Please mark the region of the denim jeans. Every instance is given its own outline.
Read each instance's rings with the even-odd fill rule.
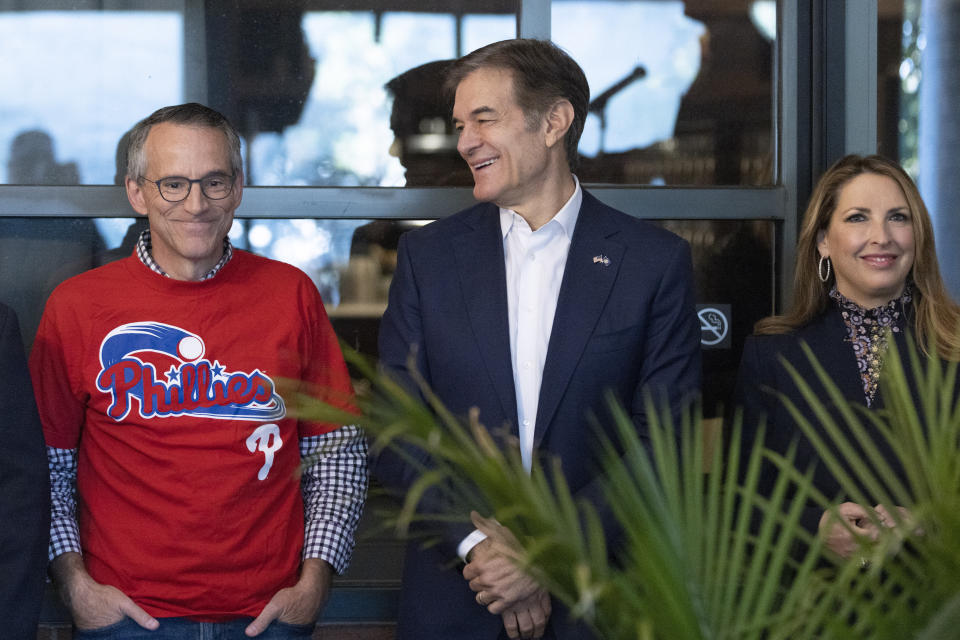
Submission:
[[[184,618],[158,618],[160,625],[156,631],[146,630],[128,617],[119,622],[102,628],[91,630],[74,630],[73,639],[78,640],[249,640],[243,631],[252,622],[252,618],[239,619],[220,623],[195,622]],[[297,625],[274,621],[263,633],[255,637],[259,640],[309,640],[312,636],[315,625]]]

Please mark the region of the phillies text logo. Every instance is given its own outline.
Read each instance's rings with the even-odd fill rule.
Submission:
[[[257,369],[249,373],[228,371],[217,361],[212,362],[203,358],[205,347],[200,337],[177,327],[155,322],[138,322],[124,325],[113,330],[104,338],[100,348],[101,370],[97,378],[97,387],[113,398],[107,412],[114,421],[122,421],[133,407],[134,399],[139,406],[139,415],[145,418],[189,415],[218,419],[235,419],[256,421],[277,420],[285,416],[284,401],[275,391],[273,381]],[[158,375],[156,364],[161,364],[163,372]]]

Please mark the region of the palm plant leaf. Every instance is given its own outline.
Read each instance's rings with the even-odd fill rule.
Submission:
[[[431,462],[407,494],[397,520],[406,526],[417,520],[415,505],[428,488],[436,488],[450,498],[451,512],[462,518],[474,508],[506,525],[523,544],[525,566],[557,597],[596,628],[603,638],[769,638],[775,628],[799,629],[811,604],[803,598],[789,596],[786,575],[802,581],[812,574],[813,560],[792,555],[796,540],[805,536],[799,526],[799,515],[810,489],[809,478],[784,477],[770,498],[758,499],[756,490],[763,453],[760,445],[741,451],[738,425],[729,446],[707,446],[698,411],[686,412],[681,425],[673,425],[670,413],[647,400],[649,450],[639,436],[633,420],[611,399],[618,441],[601,441],[606,463],[602,480],[606,502],[625,533],[625,542],[612,563],[595,505],[576,498],[565,483],[558,461],[525,472],[517,449],[501,449],[474,416],[464,422],[449,414],[426,387],[420,389],[425,404],[391,379],[377,374],[360,356],[348,353],[348,358],[372,384],[372,392],[361,398],[361,423],[374,439],[374,447],[420,448],[429,453]],[[310,417],[331,419],[328,408],[312,405]],[[749,464],[743,487],[738,481],[741,458]],[[783,610],[785,601],[798,607],[793,613]]]
[[[957,393],[956,363],[945,364],[935,357],[922,358],[915,348],[908,348],[906,363],[895,348],[888,350],[880,386],[885,405],[882,410],[867,412],[846,401],[809,349],[805,349],[828,400],[824,402],[789,363],[784,363],[818,422],[819,430],[784,398],[798,426],[851,500],[866,505],[883,504],[898,526],[888,529],[880,526],[882,534],[875,544],[865,540],[860,555],[824,574],[818,608],[833,615],[825,616],[824,637],[888,638],[953,636],[937,636],[958,614],[956,601],[960,591],[960,481],[960,458],[957,454],[960,435],[960,405]],[[812,492],[811,497],[825,509],[830,508],[835,498]],[[883,441],[893,453],[890,460],[882,455],[875,443]],[[782,473],[792,473],[788,465],[778,460]],[[843,422],[835,420],[829,406],[835,407]],[[905,518],[896,507],[904,507],[910,516]],[[866,559],[870,564],[866,570],[859,565]]]
[[[424,518],[466,518],[471,509],[493,516],[516,535],[523,547],[523,565],[575,614],[587,620],[605,639],[760,639],[937,637],[960,621],[960,456],[956,456],[960,429],[960,411],[955,394],[956,367],[910,355],[919,402],[915,402],[897,350],[890,350],[882,384],[886,406],[881,412],[862,412],[846,402],[823,368],[813,362],[817,378],[826,392],[822,399],[786,362],[819,427],[785,399],[798,425],[848,496],[861,503],[908,507],[913,517],[894,516],[900,525],[862,552],[872,563],[866,570],[856,561],[826,565],[819,540],[800,526],[801,512],[812,501],[828,509],[836,496],[824,496],[812,486],[812,469],[799,469],[793,448],[782,454],[763,449],[762,430],[755,442],[741,446],[739,418],[726,428],[727,446],[708,446],[698,410],[687,411],[680,425],[672,425],[671,414],[647,398],[647,444],[639,436],[633,419],[611,399],[617,440],[601,440],[605,463],[602,480],[606,503],[625,534],[612,560],[595,506],[573,495],[563,478],[560,460],[524,470],[517,448],[503,448],[474,414],[464,421],[450,414],[422,382],[418,397],[348,351],[348,358],[372,384],[372,391],[361,397],[361,423],[373,438],[374,448],[419,449],[430,455],[396,519],[405,527]],[[449,501],[447,513],[418,514],[416,506],[426,491],[438,491]],[[313,404],[310,417],[355,422],[358,417]],[[774,464],[780,472],[771,491],[760,492],[761,465]],[[876,443],[887,442],[905,471],[901,478]],[[919,522],[923,535],[912,530]]]

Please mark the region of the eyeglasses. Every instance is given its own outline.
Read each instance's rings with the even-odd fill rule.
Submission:
[[[231,192],[237,175],[217,174],[212,174],[199,179],[189,179],[184,177],[174,176],[162,178],[156,181],[141,176],[142,179],[155,185],[163,199],[172,203],[181,202],[189,196],[193,183],[199,183],[202,194],[209,199],[218,200],[226,198]]]

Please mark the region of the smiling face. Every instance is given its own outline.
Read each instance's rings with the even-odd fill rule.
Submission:
[[[873,173],[863,173],[850,180],[841,190],[827,228],[822,233],[817,247],[821,256],[830,258],[836,278],[838,292],[865,308],[874,308],[898,297],[902,292],[914,261],[915,247],[912,216],[905,197],[899,185],[890,177]]]
[[[153,258],[168,275],[178,280],[197,280],[208,272],[222,256],[224,240],[232,224],[234,211],[240,205],[242,194],[242,175],[238,175],[232,190],[226,198],[215,201],[204,196],[199,183],[193,184],[187,199],[175,203],[164,200],[154,184],[128,177],[126,183],[128,197],[134,210],[148,217],[151,233]],[[144,147],[147,169],[144,177],[154,181],[173,176],[197,180],[215,174],[232,175],[229,148],[224,134],[219,129],[162,122],[151,127]]]
[[[545,117],[531,129],[524,113],[515,100],[512,71],[494,67],[485,67],[472,72],[463,79],[457,87],[453,112],[454,123],[459,132],[458,151],[470,167],[475,182],[474,195],[477,200],[494,203],[524,215],[526,210],[537,209],[545,194],[552,198],[553,194],[549,192],[551,181],[558,177],[554,159],[556,140]],[[564,164],[560,174],[570,173]]]

